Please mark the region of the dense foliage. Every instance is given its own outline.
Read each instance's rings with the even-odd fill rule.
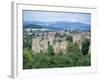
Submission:
[[[89,44],[88,40],[85,40],[82,44],[82,48],[81,51],[77,43],[73,43],[72,41],[72,37],[70,37],[68,45],[66,49],[66,53],[64,54],[63,52],[57,53],[59,54],[54,53],[53,46],[49,44],[49,41],[48,43],[48,47],[47,52],[44,53],[42,50],[38,53],[32,54],[31,47],[30,48],[31,41],[29,41],[29,39],[32,40],[30,39],[31,37],[30,35],[26,37],[28,37],[28,40],[25,36],[26,43],[26,45],[24,40],[23,55],[23,68],[25,69],[40,68],[52,68],[57,67],[55,68],[60,67],[68,67],[83,66],[90,66],[91,64],[91,55],[89,54],[87,54],[88,53],[88,49],[90,42]],[[85,51],[86,53],[87,55],[84,55]],[[83,47],[85,46],[86,48]]]
[[[49,44],[48,45],[48,55],[53,56],[54,56],[55,53],[54,52],[53,46]]]
[[[81,50],[83,55],[89,54],[88,53],[90,44],[90,40],[85,38],[83,42],[82,41],[82,46]]]
[[[30,69],[32,65],[32,53],[30,49],[26,48],[24,48],[23,53],[23,66],[24,64],[23,68],[28,69]]]

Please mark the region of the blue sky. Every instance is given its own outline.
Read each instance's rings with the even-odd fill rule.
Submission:
[[[23,13],[23,17],[24,21],[35,21],[48,22],[55,22],[59,21],[72,22],[78,22],[90,24],[91,22],[91,14],[87,13],[77,13],[65,12],[67,13],[61,12],[53,12],[39,11],[34,11],[24,10]]]

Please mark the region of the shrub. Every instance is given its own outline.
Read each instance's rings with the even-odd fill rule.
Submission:
[[[27,48],[31,49],[32,39],[32,35],[23,35],[25,36],[23,40],[23,48]]]
[[[55,54],[53,48],[53,47],[48,41],[48,47],[47,52],[44,53],[41,49],[39,53],[34,53],[34,55],[32,55],[31,50],[27,48],[24,48],[23,59],[24,59],[23,61],[23,65],[24,69],[40,68],[51,68],[64,67],[68,67],[83,66],[90,66],[91,64],[91,56],[90,54],[86,55],[82,55],[81,51],[77,43],[75,43],[69,42],[66,49],[66,54],[63,54],[63,52],[59,53],[55,55],[53,54]]]
[[[73,36],[69,35],[67,35],[66,40],[72,42],[73,42]]]
[[[32,63],[32,54],[30,53],[32,53],[30,49],[26,48],[24,48],[23,51],[23,68],[26,69],[30,69],[32,64],[31,61]]]
[[[55,53],[54,52],[53,46],[49,44],[48,45],[48,54],[54,56]]]
[[[90,44],[90,40],[86,38],[85,38],[82,43],[82,47],[81,50],[83,55],[84,55],[88,54]]]

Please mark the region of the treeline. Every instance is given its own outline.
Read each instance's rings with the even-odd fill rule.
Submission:
[[[24,38],[23,45],[24,43],[23,52],[23,69],[27,69],[38,68],[51,68],[64,67],[68,67],[83,66],[90,66],[91,64],[91,54],[89,52],[90,40],[85,38],[83,40],[82,45],[80,50],[80,48],[78,44],[79,43],[73,43],[72,37],[69,37],[69,42],[65,51],[65,55],[63,52],[56,53],[58,54],[55,53],[52,45],[50,45],[49,41],[48,43],[48,47],[47,52],[45,52],[41,50],[40,51],[39,53],[34,53],[33,55],[32,50],[30,46],[32,38],[33,37],[28,35]],[[27,44],[29,45],[26,45]]]

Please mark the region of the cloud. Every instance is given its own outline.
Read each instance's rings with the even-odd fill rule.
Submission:
[[[33,11],[25,10],[23,11],[24,21],[35,21],[48,22],[55,22],[59,21],[72,22],[79,22],[86,23],[90,24],[91,22],[91,14],[89,13],[78,13],[64,12],[51,12],[47,11],[49,12],[45,11]]]

